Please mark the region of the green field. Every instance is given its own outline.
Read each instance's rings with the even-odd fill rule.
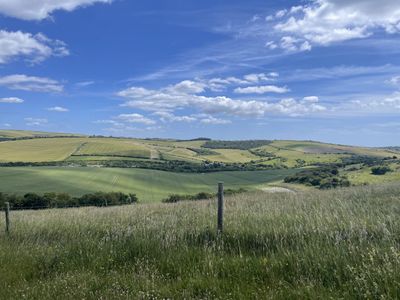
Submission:
[[[216,237],[216,201],[185,202],[174,204],[141,204],[104,208],[55,209],[38,211],[11,211],[11,235],[4,234],[4,214],[0,214],[0,299],[127,299],[341,299],[398,299],[400,294],[400,217],[400,188],[398,184],[353,188],[325,191],[313,191],[297,193],[248,193],[226,198],[224,232],[222,236]]]
[[[222,172],[202,174],[188,174],[167,172],[155,170],[85,167],[1,167],[0,172],[0,191],[6,193],[14,193],[23,194],[29,192],[43,193],[48,192],[65,192],[77,196],[87,193],[99,191],[114,191],[130,193],[136,193],[140,201],[147,202],[159,201],[170,194],[194,194],[200,192],[214,192],[219,181],[224,181],[226,188],[236,189],[242,187],[251,189],[272,182],[281,180],[294,170],[247,171],[241,172]]]

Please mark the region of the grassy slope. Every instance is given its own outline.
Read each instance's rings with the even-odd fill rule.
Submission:
[[[391,182],[395,181],[400,182],[400,164],[390,164],[389,167],[393,170],[383,175],[373,175],[371,172],[371,168],[367,167],[357,171],[347,172],[348,179],[354,184],[359,185],[366,183],[371,184],[379,184]]]
[[[244,172],[224,172],[201,174],[187,174],[150,170],[138,169],[98,168],[73,168],[51,167],[20,167],[10,168],[0,168],[0,191],[7,193],[18,193],[35,192],[39,193],[48,192],[67,192],[73,195],[80,195],[86,193],[98,191],[116,191],[137,193],[140,201],[148,202],[158,201],[172,193],[191,194],[204,191],[211,192],[215,191],[217,182],[221,181],[225,182],[226,188],[253,187],[280,180],[294,171],[292,170],[279,170]]]
[[[15,161],[30,162],[57,161],[66,160],[86,139],[84,138],[48,138],[44,139],[34,139],[0,142],[0,162],[17,162]]]
[[[219,240],[215,238],[216,201],[189,202],[171,205],[153,204],[107,208],[91,208],[12,212],[12,232],[10,237],[4,236],[4,215],[0,213],[0,298],[5,299],[233,299],[398,299],[400,292],[400,255],[398,238],[400,234],[400,186],[396,184],[377,187],[364,187],[322,192],[318,191],[296,194],[271,194],[267,193],[243,194],[226,199],[224,235]]]

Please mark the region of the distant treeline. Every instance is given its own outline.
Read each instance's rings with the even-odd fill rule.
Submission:
[[[7,167],[30,166],[34,167],[47,166],[78,167],[86,167],[95,166],[111,168],[135,168],[150,169],[173,172],[196,173],[203,173],[225,171],[248,171],[265,170],[286,168],[283,166],[278,166],[258,164],[254,162],[242,163],[225,163],[215,162],[193,163],[184,161],[172,160],[167,160],[163,161],[157,160],[110,160],[88,161],[78,160],[76,161],[42,162],[6,162],[0,163],[0,167]]]
[[[344,157],[340,160],[342,160],[342,166],[350,165],[355,164],[361,164],[365,166],[370,167],[377,165],[383,164],[388,161],[398,160],[398,156],[395,155],[387,157],[363,156],[365,155],[354,155],[350,157]]]
[[[96,192],[94,193],[86,194],[80,197],[73,197],[67,193],[43,193],[45,194],[28,193],[24,195],[8,194],[0,193],[0,207],[3,208],[6,201],[10,203],[11,208],[16,209],[34,209],[57,208],[71,207],[88,206],[110,206],[137,203],[138,201],[136,194],[126,194],[118,192]]]
[[[38,135],[36,136],[18,137],[11,138],[5,137],[0,137],[0,142],[11,141],[25,140],[36,139],[55,138],[79,138],[84,136],[63,135],[57,136],[49,136],[45,135],[41,136],[42,135]]]
[[[271,144],[274,141],[268,140],[254,140],[232,141],[224,141],[210,140],[205,142],[202,146],[203,148],[218,149],[232,149],[247,150],[260,147]]]
[[[175,203],[181,201],[194,201],[211,199],[216,197],[217,195],[218,194],[214,193],[201,192],[193,195],[172,194],[166,198],[161,201],[164,203]],[[238,188],[240,189],[225,189],[224,191],[224,195],[232,195],[246,192],[249,191],[243,188]]]

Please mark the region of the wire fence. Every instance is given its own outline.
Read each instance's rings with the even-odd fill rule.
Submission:
[[[44,206],[42,205],[34,206],[36,205],[30,206],[17,207],[12,207],[9,202],[4,202],[5,206],[0,208],[0,210],[5,212],[6,230],[7,234],[11,233],[10,232],[10,212],[14,211],[31,210],[57,209],[72,208],[77,208],[90,207],[97,208],[112,207],[132,205],[138,203],[136,202],[125,203],[109,204],[107,203],[95,205],[96,204],[89,204],[67,205],[48,205]],[[217,223],[218,233],[222,233],[223,229],[223,223],[224,191],[224,187],[221,181],[218,185],[217,201],[218,205],[217,210],[218,208],[217,215],[218,218]]]
[[[51,209],[56,209],[77,208],[82,208],[87,207],[102,208],[109,207],[124,206],[136,204],[135,202],[133,203],[118,204],[100,205],[89,204],[87,205],[72,205],[48,206],[32,206],[16,207],[10,206],[10,211],[25,210],[30,210]],[[4,211],[8,208],[4,207],[0,208],[1,211]]]

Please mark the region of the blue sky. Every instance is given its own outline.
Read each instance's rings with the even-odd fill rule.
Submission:
[[[400,144],[400,3],[396,0],[308,0],[302,1],[220,0],[216,1],[172,0],[136,0],[0,0],[0,128],[83,133],[119,136],[189,138],[204,136],[220,139],[308,139],[345,144],[376,146]]]

